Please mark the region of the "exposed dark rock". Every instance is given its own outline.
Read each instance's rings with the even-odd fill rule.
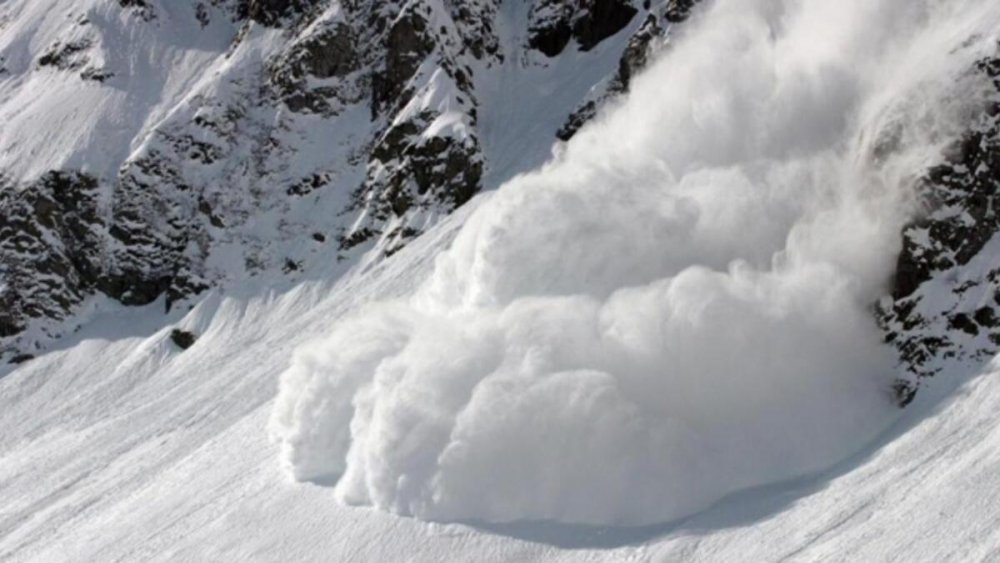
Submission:
[[[431,52],[434,46],[427,33],[427,22],[422,15],[410,9],[393,23],[387,35],[384,68],[383,72],[376,72],[372,79],[373,95],[373,113],[377,114],[383,111],[390,110],[400,102],[407,84],[417,71],[421,63]]]
[[[572,38],[573,32],[568,16],[565,18],[560,18],[553,22],[531,29],[529,39],[529,47],[539,51],[551,58],[561,54]]]
[[[567,120],[557,132],[556,137],[563,141],[567,141],[573,137],[581,128],[596,116],[599,108],[598,102],[594,100],[589,100],[580,106],[569,116]]]
[[[307,78],[311,76],[318,79],[342,78],[360,69],[360,55],[357,51],[355,34],[346,24],[338,23],[293,44],[284,56],[271,67],[270,78],[277,93],[292,111],[301,112],[325,113],[333,110],[328,100],[335,97],[342,105],[359,101],[362,93],[359,89],[351,88],[309,87]]]
[[[79,39],[68,43],[57,42],[51,45],[45,53],[39,59],[37,64],[41,67],[53,67],[62,70],[74,70],[82,67],[89,62],[86,52],[91,48],[92,44],[90,40],[86,39]]]
[[[499,39],[495,31],[494,21],[496,17],[496,3],[492,1],[486,2],[449,2],[447,6],[451,15],[459,29],[463,31],[463,49],[467,49],[477,59],[482,59],[494,56],[502,57],[499,45]]]
[[[949,328],[956,330],[960,330],[968,334],[975,336],[979,334],[979,330],[978,327],[967,314],[962,313],[958,313],[949,317]]]
[[[279,26],[284,20],[309,13],[319,4],[319,0],[244,0],[244,7],[241,11],[246,13],[249,18],[263,25],[273,27]]]
[[[618,70],[614,80],[615,86],[615,91],[623,93],[629,90],[632,78],[635,74],[646,67],[649,61],[650,51],[652,42],[663,35],[664,29],[657,23],[656,18],[650,15],[630,39],[626,48],[619,62]]]
[[[199,294],[211,288],[211,283],[196,272],[189,260],[181,260],[174,269],[173,275],[165,290],[165,307],[167,311],[171,310],[175,304],[191,297]]]
[[[556,134],[559,139],[567,141],[575,135],[581,127],[591,120],[606,103],[628,92],[633,76],[645,67],[648,63],[653,41],[664,35],[664,29],[658,24],[655,16],[650,14],[642,25],[631,37],[618,65],[618,70],[603,92],[585,101],[573,112]]]
[[[929,170],[919,185],[926,209],[921,218],[906,227],[889,298],[879,305],[878,318],[888,341],[896,348],[903,365],[914,377],[899,384],[915,394],[922,379],[937,374],[945,360],[985,357],[996,352],[997,296],[1000,291],[1000,272],[992,269],[981,275],[978,268],[966,268],[1000,232],[1000,216],[997,212],[1000,176],[1000,59],[990,58],[978,62],[974,69],[992,81],[998,95],[967,133],[945,153],[943,162]]]
[[[103,69],[87,68],[80,75],[82,79],[102,83],[111,78],[114,77],[114,73]]]
[[[589,51],[604,40],[616,34],[627,26],[638,12],[632,5],[630,0],[591,0],[584,16],[578,17],[574,23],[574,35],[583,51]]]
[[[195,232],[195,224],[188,210],[197,209],[197,198],[183,181],[173,161],[154,150],[123,168],[113,208],[113,220],[109,230],[114,250],[106,275],[100,288],[103,292],[127,305],[144,305],[152,302],[169,289],[183,259],[184,251]]]
[[[287,257],[284,262],[283,271],[286,274],[299,271],[302,269],[302,264],[293,260]]]
[[[686,20],[690,15],[693,8],[700,0],[670,0],[664,12],[664,19],[672,23],[680,23]]]
[[[414,120],[401,123],[390,128],[372,151],[372,159],[367,180],[358,190],[354,199],[368,208],[372,220],[382,222],[394,217],[403,217],[416,208],[438,206],[447,210],[454,209],[471,199],[480,189],[483,170],[481,152],[475,139],[471,138],[462,141],[449,137],[425,137],[420,134],[437,116],[433,113],[425,113]],[[358,230],[342,240],[341,247],[347,250],[381,233],[372,224],[362,230]],[[412,229],[400,228],[389,237],[396,240],[411,238],[419,232]]]
[[[589,51],[606,39],[616,34],[627,26],[638,13],[631,0],[584,0],[572,3],[559,0],[542,0],[533,6],[529,30],[528,43],[529,47],[539,51],[549,57],[554,57],[562,53],[571,40],[575,39],[582,51]]]
[[[557,133],[557,138],[567,142],[608,103],[629,91],[633,77],[648,65],[655,40],[665,37],[668,27],[684,21],[689,17],[693,7],[701,0],[672,0],[664,6],[662,18],[663,25],[654,13],[648,13],[642,25],[630,38],[627,46],[620,59],[617,72],[604,86],[595,88],[590,94],[571,114]],[[643,9],[650,10],[650,2],[644,2]]]
[[[118,4],[124,9],[129,9],[140,16],[143,20],[150,21],[156,18],[153,6],[151,6],[148,0],[118,0]]]
[[[207,217],[208,217],[209,221],[212,226],[221,229],[226,227],[225,223],[221,217],[213,212],[212,208],[209,202],[203,198],[199,200],[198,211]]]
[[[208,10],[204,4],[200,3],[196,5],[195,16],[197,20],[202,27],[208,26],[210,22],[210,16]]]
[[[996,328],[998,323],[998,318],[994,310],[990,307],[982,307],[977,309],[973,317],[976,323],[980,326],[986,328]]]
[[[355,48],[353,33],[346,25],[340,24],[324,33],[313,35],[301,44],[301,56],[300,61],[306,72],[318,78],[342,77],[358,69],[359,63]]]
[[[65,319],[80,302],[99,284],[102,241],[105,225],[101,217],[97,179],[80,173],[51,172],[29,185],[18,189],[11,186],[0,187],[0,278],[5,282],[0,287],[0,337],[12,336],[24,330],[32,320],[50,319],[57,320]]]
[[[195,344],[197,338],[193,333],[179,329],[173,329],[170,334],[171,341],[182,350],[186,350]]]
[[[25,363],[34,359],[36,357],[31,354],[20,354],[12,357],[9,362],[11,364],[17,365]]]
[[[346,250],[359,245],[377,236],[379,233],[366,226],[363,226],[353,231],[349,234],[339,237],[339,241],[340,247]]]
[[[917,387],[908,381],[900,380],[896,380],[892,387],[893,397],[900,408],[904,408],[910,404],[915,399],[917,391]]]
[[[304,196],[328,184],[331,179],[329,175],[316,173],[300,180],[287,189],[286,194],[294,196]]]

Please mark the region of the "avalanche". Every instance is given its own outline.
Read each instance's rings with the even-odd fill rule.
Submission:
[[[998,560],[1000,545],[1000,360],[983,367],[1000,342],[1000,223],[993,212],[1000,169],[1000,7],[987,0],[581,0],[0,0],[0,322],[55,302],[63,313],[0,343],[0,561],[304,561],[523,562],[940,561]],[[119,251],[139,260],[165,258],[138,305],[72,279],[113,264]],[[466,180],[452,150],[465,148],[482,167],[481,193],[454,210],[409,175],[440,166]],[[928,372],[913,403],[898,409],[899,353],[915,341]],[[601,8],[634,8],[636,17],[598,44]],[[930,264],[898,300],[899,258],[909,252]],[[163,295],[161,274],[203,283],[179,302]],[[345,252],[337,236],[356,227],[383,239]],[[415,163],[412,150],[467,135],[462,143]],[[400,213],[380,214],[400,186],[418,202]],[[354,57],[341,58],[345,29],[361,30]],[[568,143],[551,146],[556,135],[592,116]],[[965,262],[947,242],[962,237],[972,251]],[[421,27],[423,41],[386,42]],[[396,83],[372,88],[392,67]],[[650,44],[648,71],[633,76]]]
[[[815,472],[858,450],[889,425],[898,411],[890,393],[896,367],[883,346],[870,310],[888,285],[903,226],[915,214],[915,181],[985,105],[986,84],[967,69],[995,49],[995,35],[973,32],[997,13],[988,2],[857,0],[838,3],[789,1],[717,1],[639,81],[625,103],[579,135],[546,167],[508,182],[470,217],[425,282],[408,298],[371,305],[335,325],[328,337],[301,348],[283,377],[272,425],[294,478],[334,484],[337,499],[437,521],[551,520],[592,524],[647,524],[680,518],[735,491]]]

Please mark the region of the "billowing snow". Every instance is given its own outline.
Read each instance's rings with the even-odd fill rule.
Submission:
[[[334,485],[337,499],[434,520],[546,520],[594,524],[650,524],[686,516],[735,491],[817,471],[855,451],[885,428],[897,411],[889,392],[895,367],[874,326],[871,306],[886,289],[913,191],[914,177],[965,122],[977,105],[977,83],[963,72],[996,44],[992,38],[960,44],[991,7],[980,1],[945,7],[934,2],[854,1],[832,4],[813,2],[719,2],[638,82],[624,105],[584,132],[544,169],[512,180],[472,215],[413,297],[371,305],[334,325],[329,336],[299,349],[283,380],[272,424],[294,477]]]

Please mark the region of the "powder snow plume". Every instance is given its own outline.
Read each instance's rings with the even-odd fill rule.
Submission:
[[[996,23],[998,10],[985,0],[950,2],[927,0],[721,0],[708,4],[635,84],[629,98],[572,140],[542,170],[511,180],[473,213],[425,283],[410,298],[368,306],[333,325],[328,337],[300,349],[283,376],[271,426],[294,477],[334,484],[337,499],[433,520],[554,520],[571,523],[634,525],[667,521],[692,513],[735,491],[821,470],[856,450],[885,428],[898,411],[890,396],[896,360],[881,344],[870,307],[887,289],[903,226],[916,210],[913,194],[918,177],[982,107],[978,78],[968,70],[977,58],[996,49],[996,37],[976,31]]]

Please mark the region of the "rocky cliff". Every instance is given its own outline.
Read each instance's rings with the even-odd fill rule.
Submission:
[[[130,306],[162,300],[168,310],[212,287],[223,287],[251,276],[297,276],[318,260],[382,260],[478,193],[543,160],[557,138],[567,139],[610,99],[626,91],[630,75],[640,70],[669,29],[687,16],[693,1],[591,0],[570,3],[547,0],[425,0],[418,2],[359,0],[46,0],[5,2],[0,13],[0,118],[7,124],[0,145],[0,355],[24,359],[67,330],[87,303],[103,296]]]

